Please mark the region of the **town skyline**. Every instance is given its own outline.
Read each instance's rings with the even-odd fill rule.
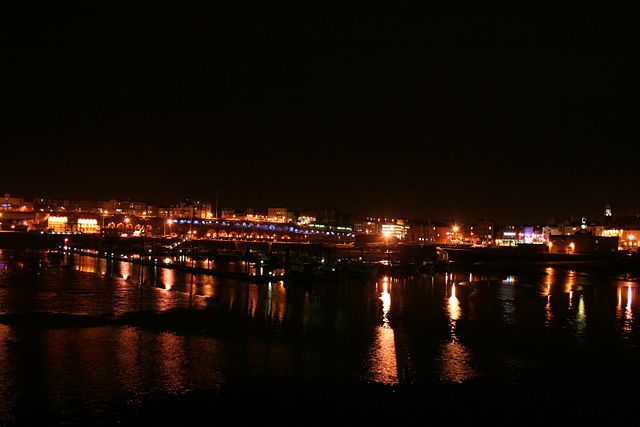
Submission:
[[[576,221],[585,216],[591,221],[597,221],[603,218],[606,210],[613,211],[616,216],[640,216],[637,211],[621,212],[614,205],[607,203],[597,206],[592,206],[587,210],[558,214],[552,209],[536,218],[529,216],[502,215],[498,213],[493,214],[489,211],[482,215],[475,215],[456,209],[455,215],[431,215],[428,211],[421,215],[415,215],[397,210],[386,213],[382,211],[353,211],[336,206],[317,204],[311,204],[304,206],[294,206],[277,203],[264,203],[260,205],[252,205],[241,201],[235,205],[223,202],[218,192],[217,206],[214,192],[214,199],[184,197],[171,200],[166,198],[163,201],[130,197],[110,197],[106,198],[94,197],[85,198],[79,197],[53,197],[42,194],[35,196],[26,196],[6,191],[1,193],[4,197],[17,198],[32,202],[39,200],[48,200],[78,202],[84,201],[91,202],[106,202],[110,201],[143,203],[156,207],[167,207],[184,206],[194,203],[205,203],[211,206],[211,217],[215,217],[216,211],[220,215],[223,210],[254,211],[264,213],[271,208],[285,208],[293,212],[301,212],[313,210],[332,210],[343,215],[360,218],[372,217],[383,218],[399,218],[416,221],[427,220],[456,223],[471,223],[488,219],[501,223],[538,224],[544,224],[552,222]]]

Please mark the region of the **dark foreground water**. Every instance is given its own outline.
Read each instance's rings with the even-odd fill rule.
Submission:
[[[0,425],[27,424],[33,425],[138,423],[172,424],[202,419],[207,424],[220,423],[230,415],[235,423],[249,421],[282,424],[393,422],[448,424],[485,418],[502,423],[524,424],[530,421],[584,420],[622,418],[634,408],[640,374],[640,352],[638,348],[639,287],[631,278],[601,273],[542,268],[523,272],[460,272],[399,279],[386,277],[375,282],[323,283],[289,286],[282,283],[254,284],[184,273],[83,256],[47,262],[43,254],[5,251],[0,251]]]

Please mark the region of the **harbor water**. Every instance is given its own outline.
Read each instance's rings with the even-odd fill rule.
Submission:
[[[252,418],[293,423],[291,408],[302,408],[311,419],[352,414],[377,419],[453,410],[459,417],[469,405],[506,417],[534,408],[567,408],[566,403],[600,413],[609,409],[598,396],[619,396],[623,408],[625,386],[639,384],[639,290],[636,278],[626,275],[545,267],[524,270],[464,271],[336,282],[293,283],[277,282],[254,283],[81,255],[48,258],[45,252],[0,250],[0,425],[118,423],[189,418],[193,414],[212,416],[238,408],[238,419]],[[242,261],[219,267],[244,272]],[[392,413],[376,413],[386,406]]]

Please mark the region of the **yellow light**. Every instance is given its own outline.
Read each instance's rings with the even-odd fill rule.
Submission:
[[[453,232],[457,232],[459,231],[459,227],[457,226],[453,226],[452,228]]]
[[[391,232],[389,231],[384,231],[383,234],[385,237],[386,238],[390,238],[391,236]]]
[[[124,222],[125,221],[127,223],[131,222],[130,221],[130,219],[129,218],[125,218]]]
[[[173,220],[172,219],[168,219],[167,222],[167,224],[172,224],[173,222]]]

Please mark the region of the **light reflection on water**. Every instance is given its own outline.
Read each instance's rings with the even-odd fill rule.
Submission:
[[[633,328],[635,320],[633,305],[636,303],[637,298],[634,298],[634,293],[637,293],[640,289],[636,286],[634,286],[629,282],[626,286],[618,288],[617,295],[617,308],[616,312],[619,320],[622,324],[622,331],[625,336],[630,337],[633,332]]]
[[[50,406],[64,408],[80,404],[93,406],[98,408],[115,403],[122,404],[155,396],[183,394],[191,389],[220,387],[226,380],[220,368],[226,364],[225,356],[215,352],[215,339],[193,339],[207,341],[208,356],[218,358],[213,369],[202,366],[203,359],[196,366],[192,361],[200,357],[191,352],[203,350],[200,345],[190,346],[187,342],[188,338],[169,332],[149,333],[135,328],[106,326],[80,329],[50,329],[44,331],[33,349],[45,357],[34,381],[45,390]]]
[[[218,387],[235,374],[291,378],[371,381],[388,385],[431,382],[462,383],[481,378],[504,383],[535,377],[528,368],[562,362],[574,344],[587,361],[591,351],[602,364],[601,336],[606,330],[607,343],[626,350],[637,349],[638,285],[634,282],[548,267],[534,274],[446,273],[403,279],[387,277],[371,283],[294,285],[281,283],[249,283],[155,267],[87,257],[74,257],[73,268],[55,267],[33,270],[19,260],[0,259],[7,266],[0,271],[0,314],[45,312],[83,314],[116,318],[126,313],[190,308],[224,315],[211,320],[232,319],[224,328],[195,333],[117,325],[90,327],[0,325],[0,412],[6,412],[35,388],[55,406],[72,405],[80,396],[98,407],[106,398],[143,399],[150,393],[179,394],[195,388]],[[35,361],[42,379],[23,383],[18,380]],[[621,353],[611,352],[610,366],[615,367]],[[522,331],[535,332],[523,340]],[[29,343],[16,347],[16,339]]]
[[[441,369],[440,380],[444,382],[451,382],[460,383],[476,375],[470,365],[471,356],[469,351],[464,345],[460,343],[456,333],[456,325],[461,316],[461,309],[460,302],[456,295],[456,285],[452,284],[450,290],[450,295],[447,301],[447,312],[449,317],[450,333],[450,341],[442,345],[440,358],[441,364]]]
[[[392,385],[398,383],[398,371],[396,359],[395,338],[394,332],[390,325],[389,318],[389,313],[391,309],[391,304],[390,281],[389,277],[384,277],[381,283],[382,291],[381,289],[379,299],[382,303],[382,325],[376,327],[376,338],[371,352],[370,369],[370,378],[374,381]]]

